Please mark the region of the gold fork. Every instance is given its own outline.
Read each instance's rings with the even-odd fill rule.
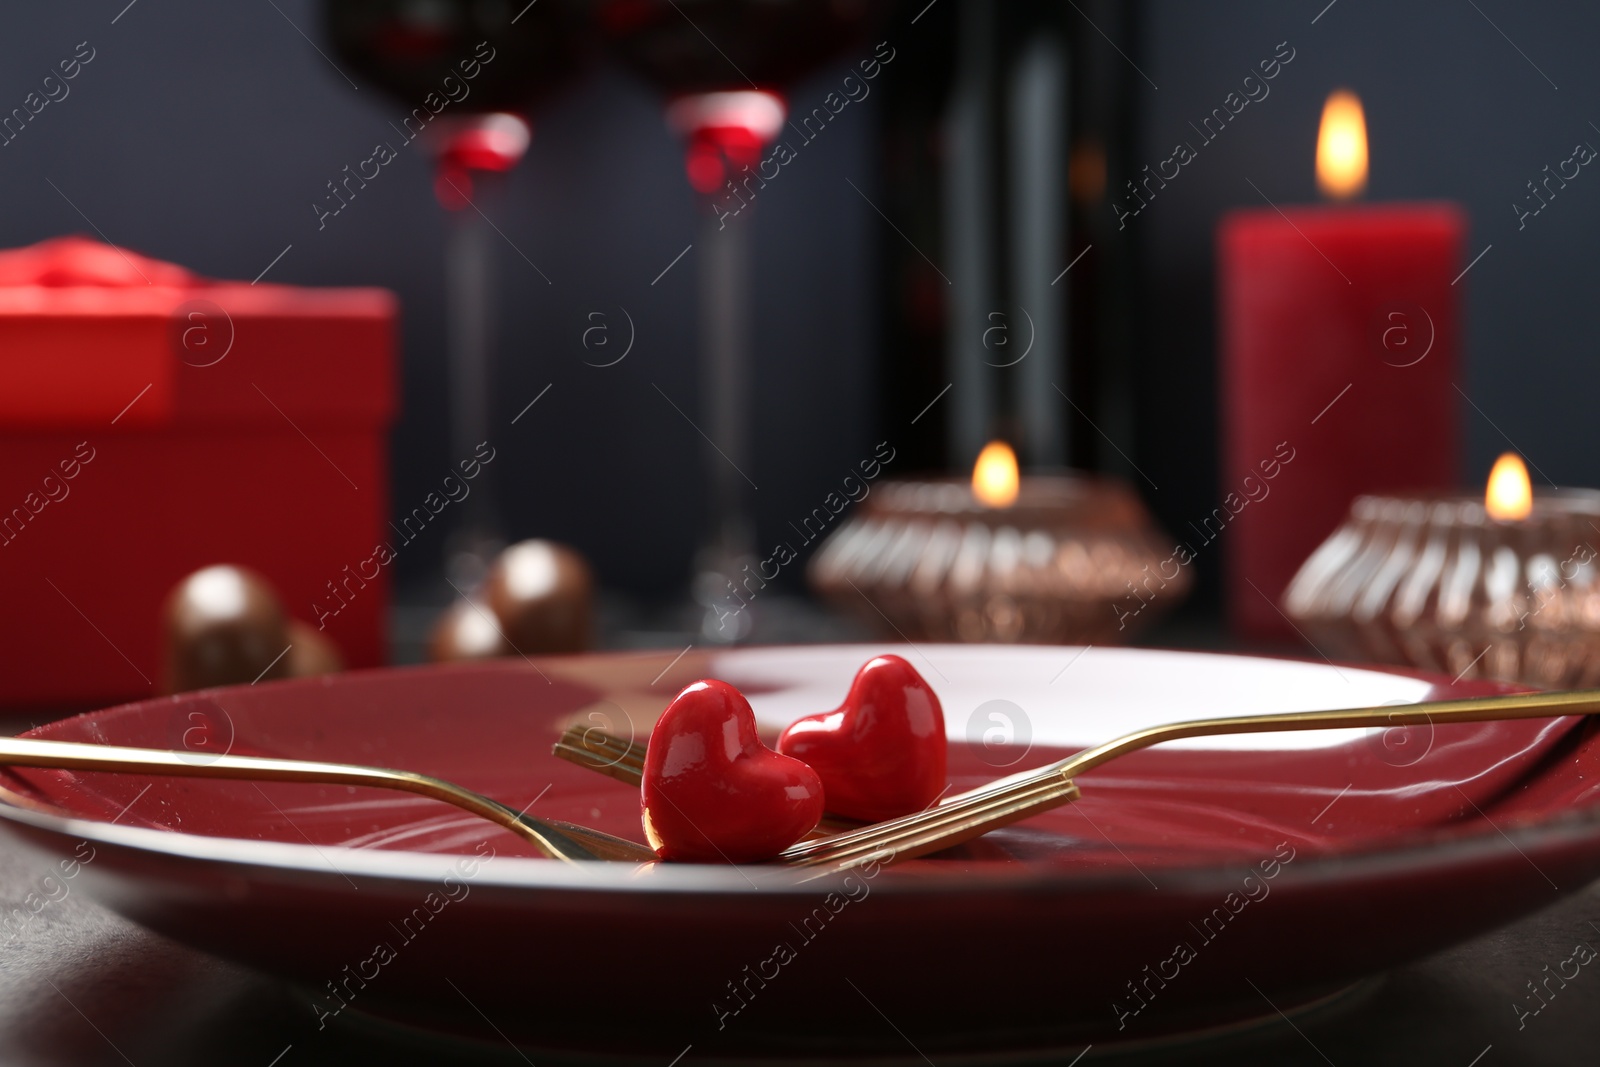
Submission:
[[[779,856],[780,862],[835,872],[872,864],[898,862],[937,851],[1073,800],[1079,795],[1072,779],[1125,754],[1173,739],[1241,733],[1447,724],[1600,713],[1600,690],[1505,695],[1406,705],[1200,719],[1144,728],[1037,769],[1015,774],[948,798],[926,811],[793,845]],[[570,728],[555,745],[556,755],[624,781],[634,781],[648,746],[614,737],[599,729]]]
[[[642,845],[575,824],[535,818],[451,782],[406,771],[336,763],[228,755],[212,756],[188,752],[9,737],[0,738],[0,766],[63,769],[244,780],[356,785],[404,791],[448,803],[500,825],[531,841],[545,856],[569,862],[611,860],[647,863],[658,861],[654,852]],[[918,855],[968,839],[1071,799],[1078,793],[1071,781],[1054,779],[932,810],[922,819],[899,819],[883,825],[883,835],[841,835],[841,859],[847,844],[850,862],[833,866],[829,854],[800,856],[794,865],[823,868],[822,873]]]

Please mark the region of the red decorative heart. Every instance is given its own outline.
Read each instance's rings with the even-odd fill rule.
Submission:
[[[897,655],[882,655],[868,662],[857,674],[843,704],[837,709],[802,718],[790,725],[779,738],[777,751],[809,764],[822,779],[829,813],[873,822],[915,812],[933,803],[946,786],[947,744],[942,710],[936,694],[911,665]]]
[[[733,686],[718,680],[700,680],[688,686],[675,697],[653,728],[645,761],[641,795],[642,821],[649,844],[663,860],[730,863],[757,862],[770,859],[811,832],[823,813],[823,788],[816,772],[802,762],[770,750],[759,741],[749,701]]]

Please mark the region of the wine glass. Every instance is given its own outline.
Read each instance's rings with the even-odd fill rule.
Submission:
[[[410,111],[395,128],[428,150],[436,161],[434,193],[450,219],[446,264],[451,449],[456,458],[468,458],[489,436],[494,314],[492,261],[496,234],[490,219],[504,191],[506,176],[527,151],[533,131],[528,116],[579,75],[590,55],[594,27],[586,4],[573,0],[325,0],[325,26],[340,61],[358,77],[381,88]],[[481,483],[465,500],[447,555],[452,580],[460,589],[476,585],[505,541],[503,522],[490,487]]]
[[[748,507],[750,456],[748,427],[749,363],[745,318],[749,260],[743,215],[748,205],[735,182],[754,172],[787,120],[786,87],[850,47],[876,18],[884,3],[857,0],[600,0],[597,8],[601,33],[614,52],[667,97],[667,124],[685,138],[685,166],[689,184],[699,195],[699,287],[701,294],[701,376],[712,521],[694,561],[693,595],[700,608],[700,632],[705,639],[728,644],[749,636],[754,620],[742,595],[756,566],[754,531]]]

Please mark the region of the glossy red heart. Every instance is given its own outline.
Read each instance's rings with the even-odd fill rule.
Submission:
[[[840,708],[799,719],[788,727],[779,738],[777,751],[808,763],[822,779],[829,813],[872,822],[915,812],[933,803],[946,786],[947,742],[941,704],[932,689],[908,662],[895,654],[873,658],[858,672]]]
[[[736,687],[718,680],[700,680],[688,686],[675,697],[652,730],[644,766],[641,795],[642,819],[648,842],[662,859],[730,863],[768,860],[812,831],[823,813],[823,788],[816,772],[802,762],[772,751],[759,741],[750,704]]]

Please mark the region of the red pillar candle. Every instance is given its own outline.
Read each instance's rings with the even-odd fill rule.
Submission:
[[[1219,537],[1225,526],[1226,600],[1234,632],[1251,637],[1294,636],[1278,600],[1302,562],[1344,518],[1355,496],[1452,489],[1456,484],[1458,456],[1457,329],[1456,298],[1465,220],[1458,207],[1440,204],[1243,209],[1225,216],[1218,230],[1222,427],[1219,506],[1192,531],[1204,541]],[[1365,184],[1365,144],[1362,130],[1360,181]],[[1321,166],[1329,130],[1325,113]]]

